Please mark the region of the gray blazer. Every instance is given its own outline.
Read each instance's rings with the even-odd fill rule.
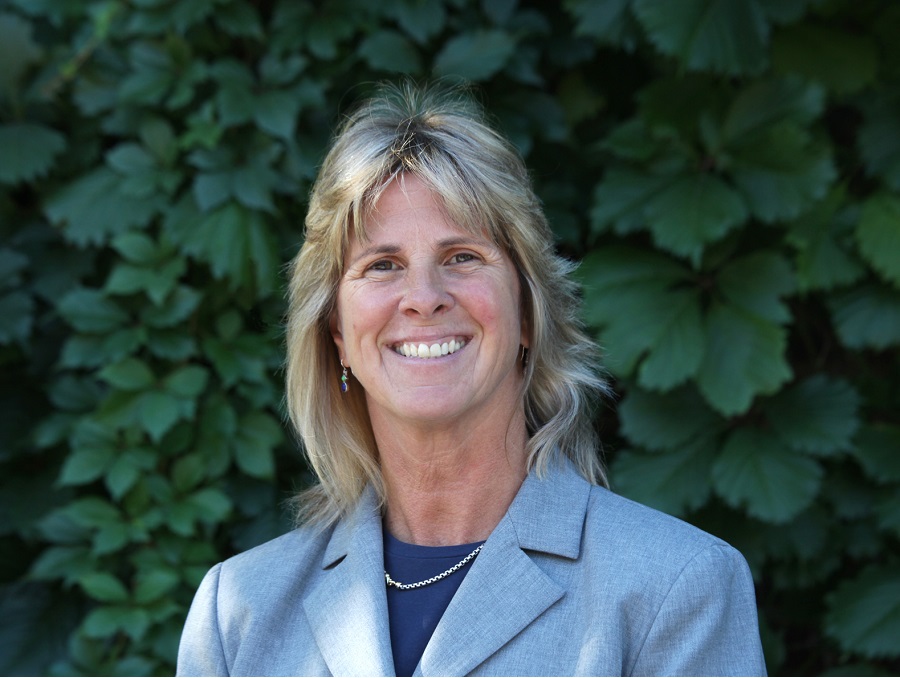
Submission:
[[[587,483],[570,467],[527,478],[508,511],[489,538],[436,628],[415,675],[764,675],[751,574],[742,556],[726,543],[687,524]],[[178,675],[394,675],[383,569],[381,518],[373,492],[367,490],[354,513],[331,529],[318,532],[303,527],[212,567],[197,592],[183,632],[178,659]]]

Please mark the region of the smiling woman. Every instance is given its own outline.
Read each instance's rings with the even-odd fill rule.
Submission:
[[[312,194],[304,244],[291,269],[287,380],[288,408],[319,482],[296,500],[303,524],[291,533],[213,567],[199,589],[183,634],[178,667],[180,675],[546,675],[763,674],[765,670],[759,642],[752,579],[741,555],[721,541],[677,520],[618,497],[606,489],[591,407],[606,390],[597,368],[595,347],[581,329],[570,264],[553,253],[552,235],[519,156],[461,92],[443,93],[406,86],[385,88],[346,121],[326,159]]]

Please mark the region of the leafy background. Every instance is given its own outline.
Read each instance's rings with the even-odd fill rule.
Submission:
[[[300,245],[307,192],[338,116],[384,78],[461,76],[479,84],[479,95],[526,157],[564,253],[582,260],[586,318],[604,347],[620,398],[599,416],[617,491],[682,517],[736,544],[748,558],[756,579],[767,663],[772,674],[900,674],[900,42],[900,4],[874,0],[564,0],[561,4],[521,0],[335,0],[1,0],[0,5],[0,511],[0,671],[7,674],[134,675],[171,673],[183,619],[198,581],[211,564],[289,529],[281,502],[310,477],[282,421],[283,267]]]

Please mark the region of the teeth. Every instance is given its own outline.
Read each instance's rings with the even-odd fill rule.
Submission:
[[[404,343],[396,349],[398,353],[407,357],[430,358],[435,358],[454,353],[464,346],[466,342],[458,340],[452,339],[447,342],[441,343],[435,343],[430,346],[425,344]]]

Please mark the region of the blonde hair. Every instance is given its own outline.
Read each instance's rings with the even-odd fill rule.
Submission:
[[[462,228],[486,234],[510,256],[520,276],[523,310],[531,337],[524,377],[524,407],[529,436],[527,450],[529,467],[542,474],[553,459],[568,458],[590,483],[607,484],[592,418],[595,403],[608,388],[597,370],[597,347],[580,327],[578,289],[569,276],[575,265],[554,253],[553,237],[520,155],[509,142],[488,125],[480,108],[463,89],[421,88],[409,82],[384,86],[343,123],[324,161],[310,197],[305,242],[290,268],[287,338],[286,393],[288,412],[319,482],[295,498],[296,518],[327,526],[351,510],[367,483],[372,485],[383,503],[384,487],[362,387],[340,393],[340,364],[329,326],[350,238],[365,239],[364,218],[393,179],[404,173],[414,174],[440,197],[450,218]]]

